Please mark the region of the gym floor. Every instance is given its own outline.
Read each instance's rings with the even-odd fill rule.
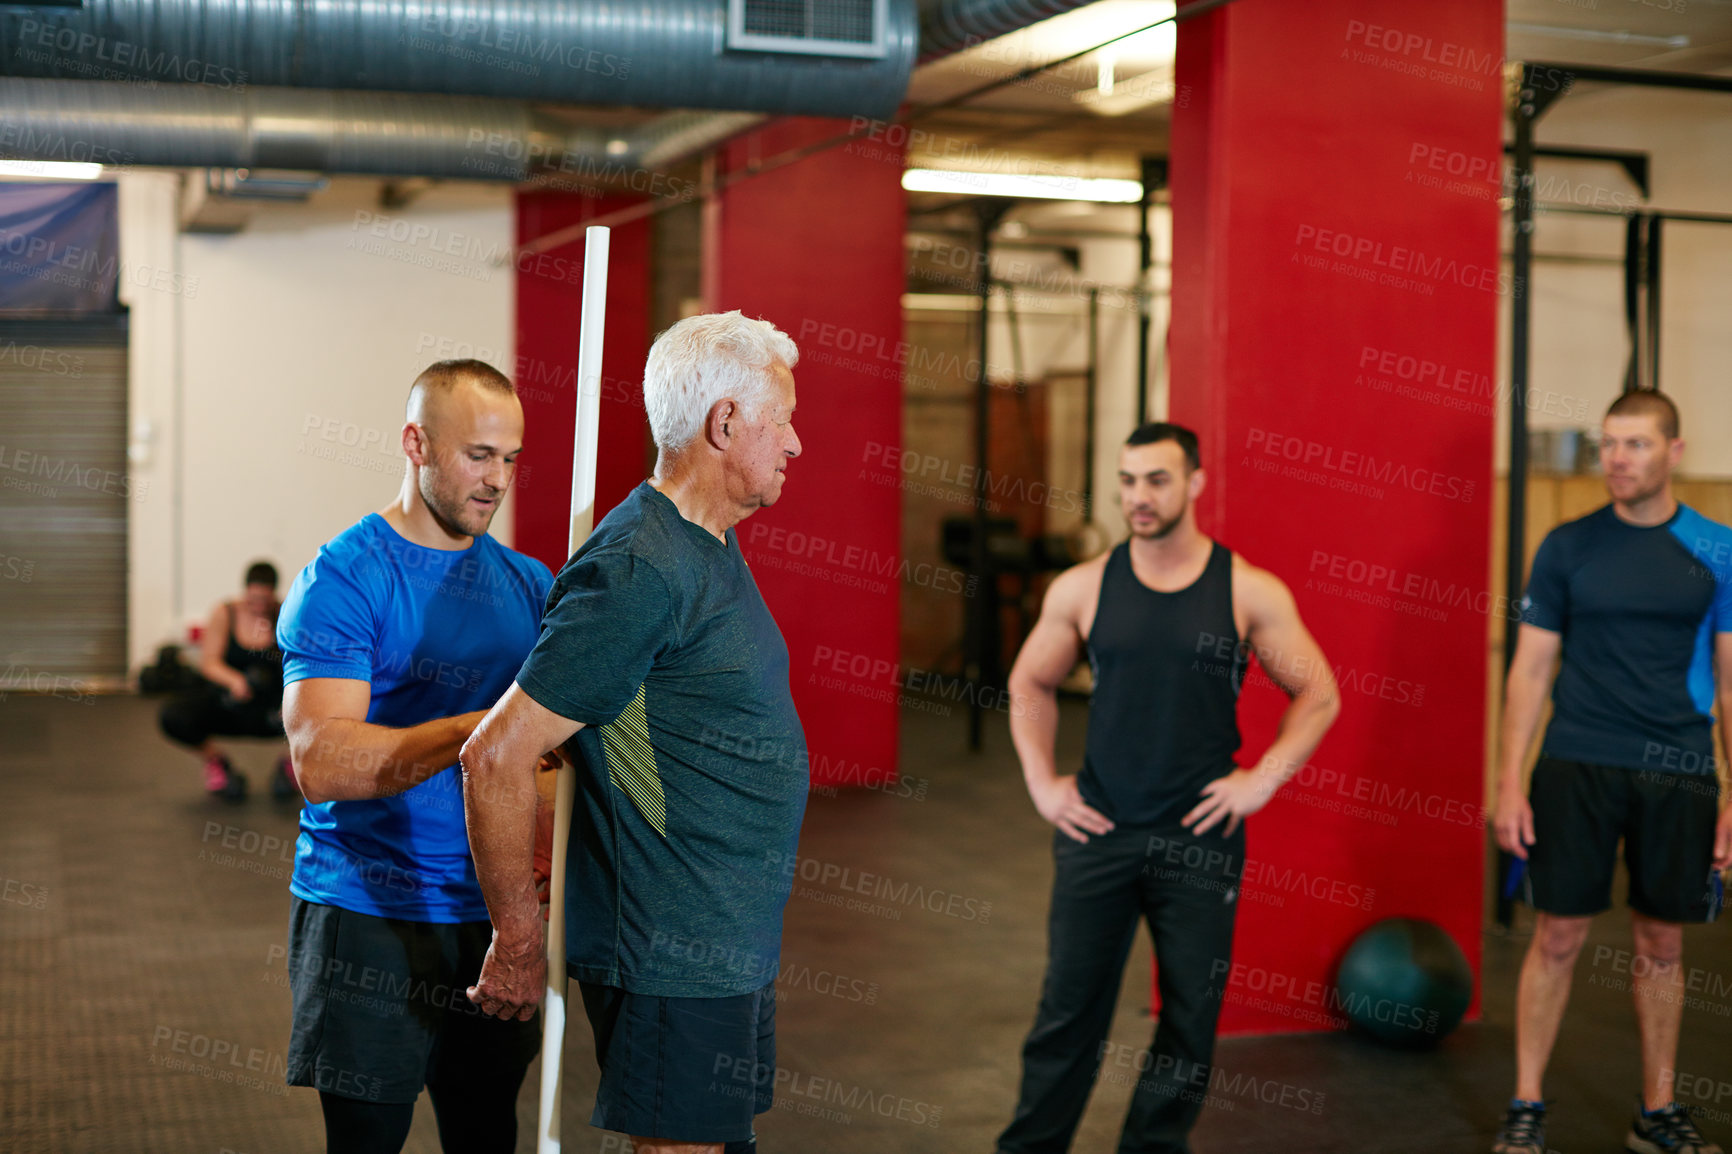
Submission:
[[[236,762],[253,778],[254,796],[234,807],[204,797],[195,763],[155,733],[155,701],[126,697],[67,699],[11,695],[0,714],[0,1148],[9,1151],[145,1151],[262,1154],[323,1149],[316,1095],[281,1084],[290,1008],[283,959],[295,810],[263,792],[275,747],[236,742]],[[778,1058],[785,1082],[758,1129],[765,1154],[987,1153],[1014,1105],[1020,1043],[1032,1019],[1043,969],[1051,835],[1027,801],[1000,717],[990,717],[986,752],[965,754],[962,718],[903,715],[904,786],[812,798],[802,840],[802,879],[787,909]],[[1512,993],[1526,934],[1513,935],[1485,934],[1483,1020],[1464,1025],[1432,1052],[1396,1053],[1347,1033],[1224,1040],[1217,1053],[1225,1080],[1194,1134],[1203,1154],[1346,1151],[1469,1152],[1486,1150],[1510,1089]],[[1597,921],[1547,1087],[1554,1103],[1551,1145],[1566,1152],[1620,1149],[1640,1071],[1633,1016],[1615,964],[1590,965],[1595,945],[1628,946],[1627,918],[1616,912]],[[1732,933],[1722,924],[1686,931],[1686,961],[1702,989],[1685,1019],[1680,1065],[1708,1136],[1732,1142]],[[622,1139],[586,1127],[595,1078],[590,1033],[579,1009],[568,1032],[565,1149],[586,1154],[624,1150]],[[1074,1150],[1114,1151],[1134,1069],[1097,1085]],[[1131,1047],[1148,1042],[1146,934],[1128,967],[1112,1038]],[[828,865],[957,896],[946,908],[859,899]],[[1076,764],[1085,716],[1067,705],[1060,764]],[[430,1108],[423,1096],[408,1151],[438,1151]],[[519,1150],[531,1150],[536,1072],[521,1098]]]

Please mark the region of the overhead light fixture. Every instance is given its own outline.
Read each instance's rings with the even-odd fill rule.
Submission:
[[[94,180],[101,176],[103,165],[95,163],[31,161],[0,161],[0,177],[9,177],[72,180]]]
[[[622,156],[630,150],[630,143],[622,138],[615,138],[607,141],[605,148],[606,154],[610,156]]]
[[[1544,37],[1625,44],[1653,45],[1681,50],[1690,46],[1690,37],[1686,35],[1657,35],[1637,33],[1623,30],[1608,30],[1512,22],[1506,25],[1508,32]]]
[[[1073,100],[1104,116],[1117,116],[1159,104],[1170,103],[1176,93],[1170,69],[1156,69],[1110,86],[1083,89],[1073,94]]]
[[[914,168],[905,171],[901,184],[906,191],[942,193],[957,195],[1101,202],[1106,203],[1139,203],[1143,198],[1143,188],[1138,180],[1009,174]]]

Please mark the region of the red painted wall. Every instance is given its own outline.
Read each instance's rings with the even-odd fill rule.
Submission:
[[[824,151],[723,188],[706,204],[705,273],[707,306],[771,320],[799,344],[796,426],[805,450],[790,466],[782,499],[737,527],[741,546],[791,651],[793,691],[811,752],[813,784],[870,784],[895,778],[899,695],[911,685],[898,663],[900,490],[877,482],[888,475],[872,466],[901,447],[901,296],[904,284],[902,151],[864,142]],[[847,121],[782,119],[728,143],[717,160],[720,175],[847,130]]]
[[[1358,932],[1386,916],[1415,916],[1442,924],[1478,969],[1483,885],[1483,752],[1497,311],[1509,289],[1497,255],[1503,5],[1497,0],[1320,0],[1233,4],[1180,26],[1171,155],[1174,238],[1171,417],[1198,430],[1210,484],[1199,505],[1204,530],[1284,578],[1343,684],[1343,714],[1313,760],[1250,825],[1249,858],[1223,1031],[1319,1030],[1338,1020],[1329,992],[1337,961]],[[1258,676],[1243,695],[1244,760],[1265,749],[1285,699]]]
[[[520,257],[516,273],[516,359],[511,371],[526,415],[525,446],[513,491],[515,548],[544,562],[557,572],[567,558],[584,242],[579,238],[550,252]],[[651,471],[654,459],[646,454],[647,419],[642,400],[642,372],[649,345],[649,224],[647,218],[612,227],[600,407],[595,518],[597,522]],[[518,244],[638,203],[636,198],[590,196],[564,191],[520,191],[515,199]]]

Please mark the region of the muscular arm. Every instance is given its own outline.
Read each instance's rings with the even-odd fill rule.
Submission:
[[[219,602],[212,611],[201,636],[199,671],[202,676],[226,690],[237,700],[246,700],[251,694],[250,686],[241,672],[228,665],[224,658],[232,624],[230,607],[225,603]]]
[[[1522,772],[1524,759],[1534,737],[1552,677],[1553,666],[1561,648],[1562,634],[1520,623],[1516,651],[1507,675],[1503,716],[1500,729],[1498,793],[1494,822],[1500,847],[1519,858],[1527,858],[1527,849],[1534,841],[1531,811],[1523,791]]]
[[[370,684],[366,681],[331,678],[311,678],[293,682],[285,688],[283,715],[296,775],[306,799],[314,803],[387,797],[406,791],[454,764],[461,746],[485,714],[479,711],[434,720],[406,728],[393,728],[365,722],[370,702]]]
[[[1074,776],[1061,776],[1057,771],[1055,750],[1058,725],[1057,688],[1080,658],[1083,644],[1079,623],[1088,592],[1099,579],[1099,566],[1081,565],[1062,573],[1049,588],[1038,620],[1018,655],[1008,680],[1012,703],[1010,727],[1029,793],[1041,815],[1075,840],[1087,842],[1086,832],[1107,833],[1114,823],[1081,801]]]
[[[1182,821],[1199,834],[1226,818],[1223,834],[1232,834],[1241,819],[1260,809],[1286,781],[1306,763],[1340,712],[1339,690],[1324,653],[1303,624],[1290,591],[1275,575],[1248,565],[1234,571],[1235,595],[1247,612],[1247,641],[1265,672],[1291,699],[1280,720],[1276,736],[1254,768],[1235,771],[1203,788],[1204,798]]]
[[[1715,635],[1715,656],[1717,699],[1723,748],[1732,757],[1732,633],[1722,632]],[[1718,870],[1732,869],[1732,802],[1722,808],[1716,834],[1713,867]]]
[[[545,988],[545,960],[541,950],[541,916],[532,871],[537,799],[535,772],[540,757],[568,740],[582,725],[543,707],[514,682],[461,748],[466,820],[471,851],[493,927],[493,938],[483,972],[469,996],[490,1015],[528,1020]]]
[[[1326,656],[1301,621],[1294,598],[1282,581],[1265,571],[1256,571],[1247,585],[1248,639],[1261,661],[1265,651],[1277,655],[1273,663],[1264,663],[1265,671],[1291,698],[1280,720],[1276,737],[1260,760],[1256,771],[1273,779],[1275,789],[1307,762],[1340,713],[1339,690]]]

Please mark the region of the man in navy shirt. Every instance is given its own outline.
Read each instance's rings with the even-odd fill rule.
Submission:
[[[1609,908],[1618,842],[1623,840],[1635,949],[1628,969],[1641,1036],[1644,1085],[1625,1148],[1637,1154],[1720,1154],[1673,1099],[1674,1069],[1685,990],[1681,964],[1682,924],[1712,920],[1719,910],[1720,871],[1732,864],[1732,810],[1718,816],[1712,711],[1718,702],[1723,727],[1732,705],[1732,531],[1676,501],[1670,482],[1683,448],[1675,405],[1658,392],[1630,392],[1613,403],[1604,421],[1600,456],[1611,504],[1548,533],[1534,560],[1506,692],[1495,830],[1501,847],[1526,863],[1527,896],[1536,910],[1536,925],[1517,989],[1517,1088],[1494,1148],[1495,1154],[1545,1154],[1542,1080],[1567,1004],[1574,965],[1595,914]],[[1559,655],[1551,718],[1527,797],[1522,793],[1522,768]]]
[[[638,1154],[734,1154],[754,1149],[753,1118],[770,1107],[775,1068],[774,1009],[782,918],[808,786],[806,747],[790,692],[787,648],[742,557],[733,526],[780,496],[787,464],[802,448],[793,427],[795,345],[772,325],[731,313],[683,319],[656,339],[645,368],[645,403],[659,454],[655,475],[610,512],[558,575],[538,642],[511,687],[462,751],[471,840],[496,934],[472,998],[491,1015],[527,1019],[546,985],[542,927],[531,870],[533,772],[538,756],[570,740],[579,762],[579,794],[569,842],[566,913],[568,974],[579,982],[602,1073],[591,1124],[633,1136]]]
[[[369,1154],[402,1150],[422,1085],[429,1089],[445,1151],[510,1153],[515,1147],[517,1092],[539,1042],[535,1022],[500,1022],[479,1013],[463,992],[479,973],[492,931],[467,844],[457,753],[533,645],[552,575],[544,565],[498,544],[485,533],[513,478],[525,423],[510,380],[480,361],[447,361],[430,366],[413,384],[402,439],[408,465],[399,498],[333,538],[298,576],[279,615],[278,642],[284,654],[285,723],[306,804],[296,851],[288,957],[294,1012],[286,1080],[319,1089],[329,1151]]]

